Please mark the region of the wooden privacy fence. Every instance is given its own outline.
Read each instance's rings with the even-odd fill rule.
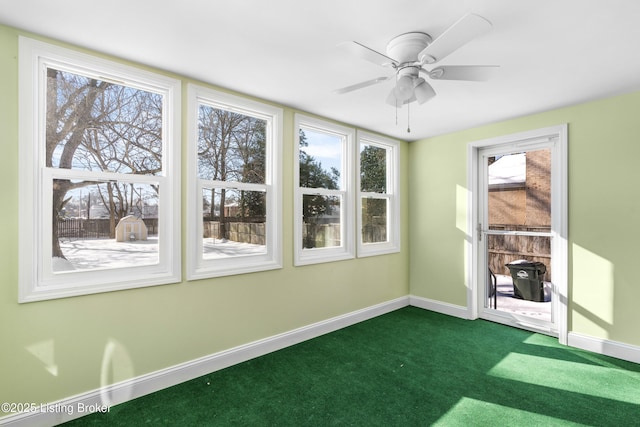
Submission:
[[[108,219],[104,220],[100,219],[65,219],[63,220],[58,220],[58,238],[78,239],[95,238],[109,238],[110,234],[110,223]]]
[[[387,229],[386,225],[365,224],[362,228],[362,243],[368,243],[387,242]]]
[[[219,221],[205,221],[203,224],[203,237],[208,238],[225,238],[232,241],[262,245],[266,245],[266,232],[264,220],[259,222],[224,222],[224,236],[220,236],[221,224]]]
[[[489,267],[494,274],[499,274],[510,275],[510,271],[506,265],[516,260],[523,259],[534,262],[542,262],[546,267],[546,271],[543,280],[547,281],[551,281],[551,238],[547,236],[496,235],[487,235],[488,259]],[[538,230],[529,230],[532,231],[540,231]]]
[[[203,238],[218,238],[223,237],[229,240],[244,243],[250,243],[264,245],[266,241],[265,226],[265,222],[225,222],[224,236],[220,235],[221,222],[217,221],[204,221],[203,226]],[[329,224],[311,224],[307,223],[303,225],[303,238],[304,246],[308,248],[339,246],[341,244],[340,225],[335,223]],[[370,225],[363,227],[362,238],[364,243],[369,243],[382,242],[386,241],[386,225],[381,226],[377,225]]]
[[[69,239],[82,239],[103,238],[108,239],[111,235],[110,225],[111,223],[109,218],[91,219],[73,218],[75,219],[58,219],[58,238]],[[143,220],[147,228],[148,235],[157,235],[158,231],[158,222],[157,218],[145,218]],[[117,224],[117,220],[114,222]]]
[[[305,223],[303,226],[303,246],[306,248],[316,248],[340,246],[341,242],[341,237],[340,224],[336,223],[322,224],[315,224]]]
[[[229,240],[245,243],[249,243],[253,244],[262,245],[266,245],[265,227],[265,223],[252,223],[234,222],[229,224],[228,234],[229,232]]]

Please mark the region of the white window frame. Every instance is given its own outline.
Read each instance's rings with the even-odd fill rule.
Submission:
[[[20,147],[19,152],[19,211],[20,215],[19,268],[19,303],[181,282],[180,233],[180,164],[181,84],[179,80],[39,41],[19,37],[19,91],[20,95],[19,116]],[[164,97],[163,128],[162,175],[148,176],[92,171],[46,168],[44,160],[46,133],[46,72],[47,66],[160,94]],[[65,179],[90,179],[159,184],[162,191],[160,196],[158,233],[159,249],[159,262],[152,265],[59,273],[52,273],[51,212],[51,184],[53,177]]]
[[[354,227],[355,223],[354,218],[354,158],[353,154],[355,135],[355,130],[329,122],[300,114],[295,114],[294,119],[294,238],[294,265],[298,266],[303,265],[336,261],[355,258]],[[307,128],[315,131],[334,135],[341,138],[343,142],[341,169],[341,184],[339,190],[300,187],[299,158],[300,153],[299,144],[299,132],[301,128]],[[302,243],[303,216],[302,207],[303,196],[309,194],[341,197],[340,219],[341,223],[341,245],[334,247],[304,249]]]
[[[282,155],[283,109],[273,106],[189,83],[187,90],[188,102],[188,122],[187,136],[188,140],[187,183],[187,279],[191,280],[255,272],[282,268],[282,248],[281,239],[282,221],[281,192],[282,173],[280,163]],[[258,118],[267,121],[266,167],[264,184],[254,184],[231,181],[212,181],[200,179],[198,175],[197,149],[198,145],[198,109],[200,104]],[[203,215],[202,196],[203,188],[211,187],[266,192],[266,253],[216,259],[203,259]]]
[[[357,251],[358,257],[364,257],[400,252],[400,208],[399,173],[400,145],[399,141],[358,130],[357,165],[358,169],[356,174],[357,180],[357,228],[359,232],[357,238]],[[373,193],[361,191],[361,176],[360,172],[361,162],[360,154],[361,148],[364,144],[386,149],[386,193]],[[385,199],[387,203],[387,238],[386,242],[364,243],[362,237],[363,224],[362,215],[362,201],[367,198]]]

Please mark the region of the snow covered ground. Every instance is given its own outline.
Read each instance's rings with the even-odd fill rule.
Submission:
[[[118,242],[114,239],[103,239],[61,240],[60,246],[68,262],[58,260],[54,262],[54,271],[63,271],[71,269],[81,270],[128,267],[144,265],[150,265],[158,263],[158,239],[154,237],[145,240]]]
[[[266,254],[266,247],[267,246],[247,243],[242,243],[223,239],[203,238],[203,259],[207,260],[210,259],[224,258],[238,256],[247,255]]]
[[[131,267],[135,266],[150,265],[158,263],[158,237],[151,237],[147,240],[117,242],[113,239],[62,240],[60,246],[67,259],[54,259],[53,266],[54,271],[82,270]],[[207,238],[203,240],[203,256],[205,260],[266,253],[266,246],[218,239]]]
[[[497,310],[518,314],[549,322],[552,320],[551,311],[551,284],[544,281],[545,302],[536,302],[515,298],[513,295],[513,281],[511,276],[497,274]]]

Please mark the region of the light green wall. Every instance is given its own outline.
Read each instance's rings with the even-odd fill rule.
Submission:
[[[0,168],[3,207],[0,211],[0,281],[0,402],[50,402],[99,388],[101,384],[101,367],[106,352],[112,352],[114,362],[106,382],[114,382],[151,372],[403,296],[408,295],[408,198],[402,201],[402,252],[397,254],[293,268],[293,153],[294,147],[293,110],[285,108],[283,211],[284,269],[176,284],[24,304],[17,304],[18,254],[18,39],[19,31],[0,25],[0,142],[2,149]],[[401,149],[401,168],[406,171],[408,161],[407,143],[403,143]],[[405,174],[400,185],[405,192],[409,182]]]
[[[640,201],[636,187],[640,181],[640,119],[640,93],[634,93],[542,113],[409,143],[410,221],[410,288],[413,295],[466,307],[464,225],[467,209],[464,196],[467,186],[467,144],[478,140],[565,123],[569,124],[569,303],[569,331],[640,346],[640,334],[636,331],[640,321],[640,280],[638,272]]]

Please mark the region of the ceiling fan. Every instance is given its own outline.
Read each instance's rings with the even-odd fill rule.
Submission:
[[[416,101],[421,105],[436,96],[435,89],[424,79],[481,81],[488,80],[499,67],[495,66],[460,65],[445,65],[430,69],[424,67],[436,63],[473,39],[490,30],[493,26],[487,19],[475,14],[467,14],[452,25],[434,41],[428,34],[421,32],[409,32],[393,38],[387,45],[385,55],[355,41],[343,43],[339,46],[360,57],[376,64],[395,69],[395,74],[380,77],[336,90],[339,95],[370,86],[395,78],[396,84],[387,97],[386,102],[397,107]]]

